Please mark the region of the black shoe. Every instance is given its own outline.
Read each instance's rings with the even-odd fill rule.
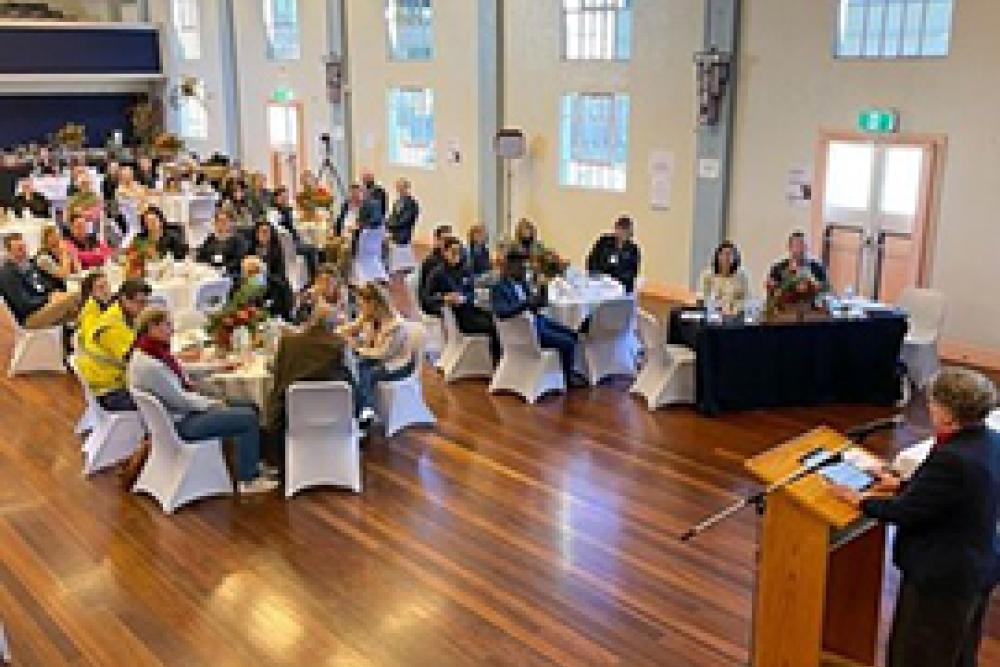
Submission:
[[[567,386],[571,388],[581,388],[589,386],[589,382],[581,375],[577,373],[572,373],[567,382]]]

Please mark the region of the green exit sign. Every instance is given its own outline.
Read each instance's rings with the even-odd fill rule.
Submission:
[[[899,129],[899,114],[897,110],[891,109],[872,108],[863,110],[858,114],[858,129],[863,132],[874,133],[896,133]]]
[[[294,101],[294,94],[293,90],[287,87],[278,87],[272,92],[271,99],[273,102],[280,103],[288,103]]]

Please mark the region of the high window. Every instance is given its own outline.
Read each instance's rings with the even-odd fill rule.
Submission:
[[[563,58],[567,60],[627,60],[631,59],[632,41],[632,0],[563,0],[562,6],[563,18]]]
[[[835,40],[835,55],[840,58],[890,59],[912,57],[943,57],[949,54],[952,28],[953,0],[839,0],[839,9]]]
[[[385,11],[388,49],[390,60],[428,60],[432,57],[433,49],[432,15],[431,0],[386,0],[386,7]]]
[[[297,60],[300,56],[300,42],[298,8],[298,0],[264,0],[264,16],[268,58],[275,61],[288,60]]]
[[[389,159],[392,164],[428,168],[432,168],[434,163],[434,140],[433,91],[429,89],[417,88],[392,88],[388,95],[388,137]]]
[[[564,95],[561,102],[560,173],[560,183],[565,186],[614,191],[625,191],[626,185],[628,138],[629,96],[623,94],[601,93],[583,93]]]

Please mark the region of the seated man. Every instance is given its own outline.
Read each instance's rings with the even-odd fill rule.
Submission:
[[[168,310],[150,306],[141,313],[136,328],[136,340],[126,373],[128,389],[133,392],[137,390],[153,395],[163,406],[173,419],[178,436],[187,443],[217,438],[232,439],[236,444],[238,488],[242,494],[268,492],[277,487],[277,482],[259,476],[260,450],[259,416],[254,408],[242,405],[227,405],[219,400],[197,393],[183,369],[180,361],[171,351],[173,324]]]
[[[454,314],[459,331],[466,334],[489,334],[491,345],[491,354],[495,364],[502,354],[492,316],[486,311],[475,305],[474,278],[463,262],[461,242],[457,238],[449,237],[444,242],[442,256],[444,260],[433,269],[425,284],[425,293],[419,298],[429,314],[440,316],[442,307],[449,306]]]
[[[222,270],[230,277],[238,277],[240,272],[240,263],[249,250],[245,241],[240,235],[235,233],[231,216],[225,209],[220,208],[215,211],[214,222],[214,230],[205,240],[196,252],[196,258],[198,262],[211,265]]]
[[[443,250],[446,239],[452,236],[452,227],[449,225],[438,225],[433,232],[433,246],[432,250],[422,261],[419,270],[418,276],[417,295],[418,301],[422,300],[426,290],[426,284],[430,275],[439,265],[443,263]],[[418,304],[422,311],[430,313],[431,312],[422,302]]]
[[[4,242],[7,258],[0,268],[0,293],[19,324],[28,329],[42,329],[73,322],[80,307],[79,295],[60,291],[49,291],[43,278],[36,267],[29,260],[26,242],[18,232],[5,237]]]
[[[278,222],[280,226],[291,234],[297,254],[302,256],[306,263],[309,281],[313,280],[319,261],[319,252],[317,247],[302,240],[294,224],[294,210],[290,202],[287,187],[277,187],[273,195],[274,205],[279,214]]]
[[[125,385],[125,371],[127,358],[135,340],[135,321],[147,304],[152,289],[144,280],[130,279],[123,283],[115,301],[103,311],[86,331],[81,330],[77,358],[78,370],[101,406],[107,411],[133,411],[137,408]]]
[[[621,216],[615,221],[614,233],[602,235],[596,242],[588,256],[586,264],[588,272],[604,274],[613,277],[624,286],[626,293],[633,293],[635,286],[635,282],[640,266],[640,250],[633,240],[633,220],[627,216]]]
[[[44,195],[34,190],[34,183],[30,177],[21,180],[19,191],[13,202],[12,208],[16,216],[22,216],[27,210],[33,217],[44,218],[51,218],[51,205],[48,199]]]
[[[79,264],[85,270],[99,267],[103,265],[113,253],[112,249],[103,241],[99,240],[97,235],[90,232],[91,225],[83,211],[77,211],[72,214],[69,229],[69,233],[64,242],[66,248],[70,254]]]
[[[586,385],[586,381],[573,371],[577,338],[576,332],[536,312],[543,304],[543,297],[533,294],[532,288],[526,279],[526,264],[529,257],[517,247],[508,251],[502,276],[491,288],[491,301],[494,317],[500,320],[518,316],[525,311],[535,312],[535,322],[540,344],[543,348],[556,349],[559,353],[562,367],[567,386],[573,387]]]
[[[333,306],[321,300],[314,307],[309,320],[300,332],[285,333],[280,339],[272,368],[273,386],[270,393],[263,422],[266,442],[276,445],[264,455],[270,464],[281,467],[284,461],[282,440],[286,426],[286,397],[288,389],[292,384],[302,381],[342,381],[351,384],[355,417],[359,414],[359,396],[354,386],[354,381],[345,363],[345,340],[334,332],[339,323]]]
[[[829,287],[826,270],[822,263],[808,256],[808,247],[804,231],[795,231],[788,237],[788,247],[789,257],[774,264],[770,270],[766,285],[768,294],[783,284],[796,277],[805,277],[820,293],[828,291]]]

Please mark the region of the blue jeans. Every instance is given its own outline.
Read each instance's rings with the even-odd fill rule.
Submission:
[[[357,367],[357,386],[358,402],[360,406],[374,409],[375,403],[375,391],[378,383],[396,381],[409,377],[414,372],[415,364],[412,360],[398,370],[392,371],[386,370],[381,361],[372,359],[359,359]]]
[[[250,481],[257,477],[260,454],[260,442],[259,419],[256,409],[249,405],[235,405],[223,407],[213,408],[207,411],[191,413],[176,423],[177,434],[186,442],[218,438],[233,438],[237,448],[237,476],[240,481]]]

